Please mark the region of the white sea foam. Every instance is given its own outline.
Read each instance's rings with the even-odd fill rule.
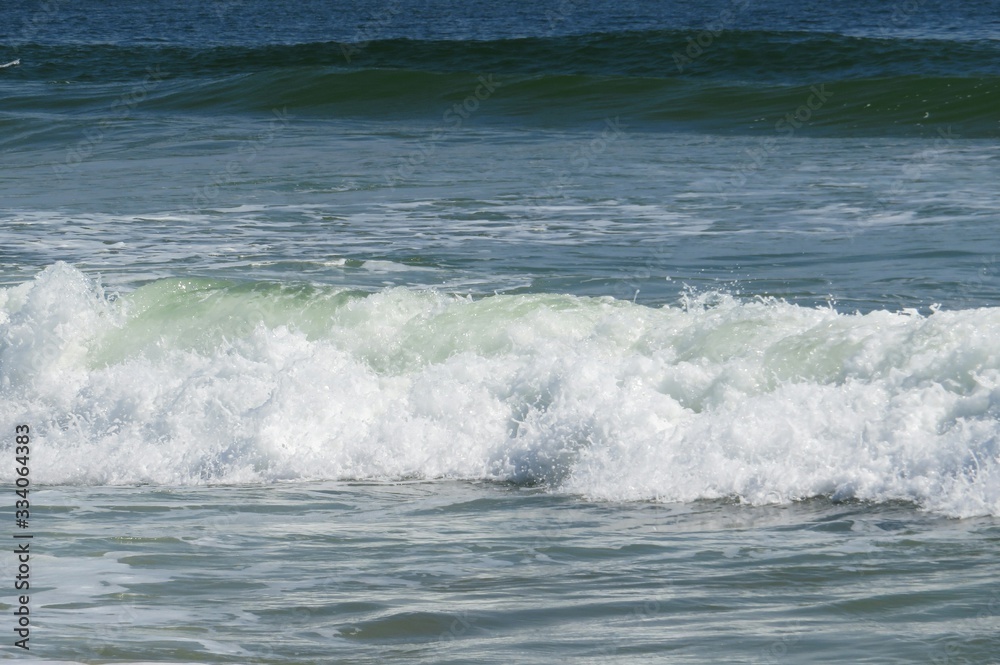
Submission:
[[[281,479],[447,477],[536,482],[596,499],[681,501],[728,497],[759,505],[820,495],[876,501],[905,500],[953,517],[1000,513],[1000,308],[915,314],[878,311],[863,315],[707,294],[679,306],[654,309],[621,301],[541,294],[465,299],[432,292],[390,289],[365,297],[311,287],[218,284],[179,280],[157,281],[121,298],[109,298],[77,269],[58,263],[23,285],[0,290],[0,427],[28,422],[33,429],[32,476],[39,484],[180,484],[269,482]]]

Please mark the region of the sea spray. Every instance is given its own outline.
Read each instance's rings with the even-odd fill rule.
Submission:
[[[397,288],[364,295],[327,287],[162,279],[112,300],[75,268],[58,263],[22,285],[0,291],[2,423],[30,417],[44,445],[37,451],[37,482],[68,484],[135,484],[265,483],[285,479],[467,478],[528,483],[605,500],[687,501],[726,497],[753,504],[778,503],[816,496],[877,501],[905,500],[948,515],[1000,514],[1000,343],[992,333],[1000,326],[1000,309],[852,314],[761,299],[744,301],[723,294],[702,294],[676,306],[652,308],[612,299],[543,294],[471,298]]]

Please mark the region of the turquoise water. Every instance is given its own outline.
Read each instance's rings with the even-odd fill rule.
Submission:
[[[600,3],[271,3],[240,0],[211,3],[52,2],[3,8],[0,68],[0,451],[13,462],[15,424],[31,426],[32,579],[30,655],[8,643],[7,653],[48,662],[314,663],[437,662],[998,662],[1000,466],[1000,243],[996,240],[1000,79],[996,2],[850,2],[819,9],[780,2]],[[18,562],[7,554],[0,575],[12,585]],[[12,631],[17,597],[0,598]]]

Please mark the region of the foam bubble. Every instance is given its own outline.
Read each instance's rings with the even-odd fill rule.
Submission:
[[[622,301],[542,294],[473,299],[396,288],[366,295],[307,286],[221,283],[204,280],[162,280],[114,300],[68,264],[56,264],[28,283],[0,291],[1,425],[29,422],[37,438],[32,470],[36,482],[64,484],[193,484],[341,478],[473,478],[535,483],[596,499],[682,501],[727,497],[754,504],[785,502],[820,495],[876,501],[905,500],[953,517],[1000,513],[1000,308],[953,311],[852,314],[761,300],[745,302],[711,293],[676,306],[654,309]]]

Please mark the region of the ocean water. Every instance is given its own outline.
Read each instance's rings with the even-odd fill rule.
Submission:
[[[0,66],[0,113],[0,445],[10,497],[1,506],[10,535],[31,535],[30,651],[17,647],[16,554],[0,557],[6,656],[53,663],[829,663],[1000,663],[1000,77],[1000,2],[850,0],[822,6],[771,0],[672,2],[346,2],[235,0],[163,3],[44,0],[0,7]],[[30,528],[15,524],[16,425],[30,426]]]

